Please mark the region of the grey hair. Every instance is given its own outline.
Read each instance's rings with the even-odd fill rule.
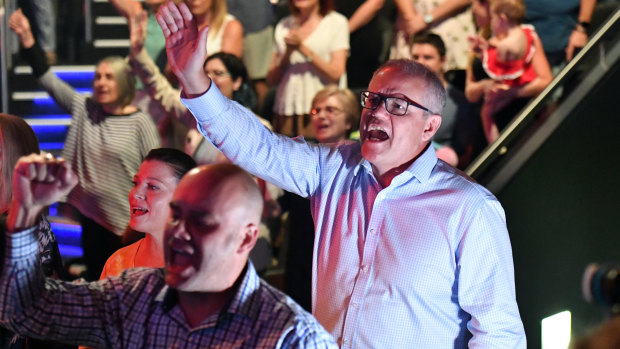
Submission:
[[[100,60],[97,65],[98,66],[104,62],[109,64],[112,70],[117,83],[117,86],[119,95],[119,99],[116,103],[123,107],[131,104],[135,96],[135,88],[136,82],[135,77],[130,66],[125,58],[118,56],[109,56]]]
[[[393,60],[390,60],[381,65],[375,72],[374,75],[385,69],[392,68],[396,69],[402,73],[402,74],[412,78],[421,78],[426,84],[424,100],[419,102],[429,109],[430,113],[424,113],[427,114],[441,114],[446,103],[446,92],[442,82],[435,73],[434,73],[422,64],[412,60],[400,59]]]

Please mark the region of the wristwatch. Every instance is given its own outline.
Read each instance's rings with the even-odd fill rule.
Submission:
[[[424,22],[428,25],[432,24],[434,20],[434,19],[433,15],[429,13],[430,14],[426,14],[423,18]]]
[[[583,22],[579,22],[575,28],[576,31],[586,34],[588,34],[588,30],[590,26],[590,24],[589,22],[581,21]]]

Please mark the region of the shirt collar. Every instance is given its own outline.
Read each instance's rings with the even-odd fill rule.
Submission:
[[[260,287],[260,280],[251,261],[248,262],[242,274],[241,279],[238,283],[238,288],[229,304],[221,311],[220,316],[221,316],[227,313],[231,315],[241,315],[247,317],[252,317],[251,315],[254,309],[251,304],[257,304],[260,302],[252,302],[252,297]],[[166,285],[165,285],[156,297],[156,301],[161,302],[164,310],[168,311],[178,304],[178,298],[176,290]]]
[[[395,179],[404,175],[405,173],[405,177],[413,177],[422,183],[426,182],[430,177],[431,173],[437,162],[437,157],[433,147],[431,146],[429,141],[429,143],[416,160],[402,173],[395,177]],[[362,158],[354,170],[355,177],[362,168],[369,174],[374,176],[372,165],[370,162],[363,158]]]

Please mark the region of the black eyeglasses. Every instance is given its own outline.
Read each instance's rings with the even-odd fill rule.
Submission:
[[[316,116],[314,115],[318,115],[322,110],[325,110],[328,114],[332,115],[338,112],[342,112],[342,109],[332,106],[327,106],[324,108],[315,108],[311,110],[311,115]]]
[[[407,112],[408,106],[412,105],[426,112],[431,113],[429,109],[413,101],[407,100],[402,98],[394,97],[389,97],[376,93],[368,91],[361,91],[361,106],[364,108],[373,110],[377,109],[381,102],[383,101],[386,109],[388,113],[399,116],[405,115]]]

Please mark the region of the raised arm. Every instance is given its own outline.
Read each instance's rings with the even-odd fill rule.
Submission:
[[[55,159],[50,153],[44,155],[33,154],[20,158],[16,165],[12,179],[13,189],[13,196],[7,220],[7,227],[9,231],[23,230],[34,226],[43,208],[56,202],[69,193],[79,180],[68,164],[62,159]]]
[[[146,14],[144,11],[130,21],[130,50],[129,61],[133,71],[141,81],[152,100],[156,101],[165,111],[169,115],[179,120],[189,127],[195,127],[195,121],[187,109],[181,102],[179,98],[180,91],[171,85],[167,78],[162,73],[144,48],[147,22]]]
[[[113,5],[119,14],[120,14],[128,19],[133,18],[142,10],[142,5],[138,1],[132,0],[109,0],[109,3]]]
[[[158,22],[162,30],[166,40],[166,48],[169,62],[175,74],[179,80],[185,93],[189,96],[196,96],[204,93],[211,86],[211,81],[202,68],[207,56],[206,47],[206,41],[208,26],[198,31],[197,23],[185,3],[180,3],[178,7],[172,1],[168,0],[160,9],[156,16]]]
[[[18,35],[21,44],[24,49],[24,57],[28,60],[33,72],[34,77],[38,79],[41,85],[61,107],[70,112],[73,99],[78,92],[66,83],[55,76],[46,61],[45,55],[42,49],[36,42],[33,35],[29,21],[19,8],[10,16],[9,21],[10,28]]]
[[[361,5],[357,9],[349,19],[348,26],[349,24],[349,32],[352,33],[370,22],[376,15],[379,10],[384,6],[385,0],[367,0]]]

